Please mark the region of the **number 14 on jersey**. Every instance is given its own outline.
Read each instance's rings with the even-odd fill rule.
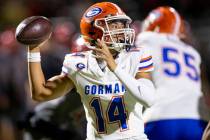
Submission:
[[[106,133],[106,127],[107,123],[118,123],[121,131],[126,130],[128,129],[127,120],[127,113],[125,109],[125,106],[123,102],[123,97],[119,96],[114,96],[110,101],[110,102],[106,110],[106,114],[103,114],[103,109],[105,108],[102,108],[101,101],[99,97],[96,97],[91,100],[90,104],[96,116],[96,122],[98,130],[98,133]]]

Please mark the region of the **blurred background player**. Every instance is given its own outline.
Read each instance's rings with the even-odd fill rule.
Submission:
[[[201,84],[200,69],[201,59],[199,54],[192,46],[193,41],[189,38],[191,35],[189,29],[175,9],[171,7],[158,7],[150,12],[146,19],[143,21],[142,31],[137,38],[136,45],[148,47],[152,52],[155,70],[153,71],[152,76],[156,89],[157,100],[155,105],[148,109],[144,113],[144,119],[146,123],[145,128],[145,132],[150,140],[200,140],[209,119],[209,109],[206,107],[201,89]]]
[[[41,45],[35,47],[29,46],[29,59],[28,61],[30,86],[32,90],[32,98],[38,101],[45,101],[54,99],[66,94],[69,91],[75,88],[79,94],[85,110],[87,122],[87,140],[102,139],[138,139],[145,140],[148,138],[144,133],[144,125],[141,117],[142,113],[141,111],[143,106],[148,107],[154,103],[154,86],[150,79],[150,73],[153,69],[152,65],[152,61],[145,63],[140,61],[146,58],[152,58],[147,48],[142,47],[140,52],[139,49],[132,49],[128,52],[124,49],[132,47],[134,40],[134,30],[130,28],[131,20],[116,4],[108,2],[101,2],[93,5],[87,9],[82,18],[80,26],[81,26],[81,33],[86,41],[86,45],[93,51],[89,51],[80,53],[75,53],[66,55],[62,70],[62,74],[53,77],[46,81],[45,80],[40,63],[41,59],[36,59],[32,56],[39,54]]]

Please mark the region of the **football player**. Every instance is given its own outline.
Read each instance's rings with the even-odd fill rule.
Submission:
[[[138,35],[136,42],[136,46],[144,46],[150,48],[153,57],[155,70],[152,72],[152,76],[156,89],[156,104],[144,112],[144,120],[146,121],[145,132],[150,140],[200,140],[205,127],[209,118],[209,113],[204,103],[204,100],[202,95],[201,86],[200,67],[201,59],[199,53],[189,43],[189,31],[186,27],[183,20],[174,8],[165,6],[167,7],[159,7],[151,11],[144,21],[142,27],[143,32]]]
[[[152,57],[148,49],[144,47],[132,48],[134,40],[134,30],[130,28],[131,19],[116,4],[108,2],[101,2],[93,5],[88,8],[82,17],[80,26],[82,35],[91,51],[69,54],[67,54],[64,61],[61,74],[53,77],[46,81],[40,63],[41,59],[40,54],[40,48],[42,44],[35,46],[29,46],[28,57],[28,71],[32,98],[38,101],[45,101],[54,99],[65,94],[69,91],[75,88],[80,95],[86,114],[87,124],[87,140],[121,140],[125,139],[134,140],[147,140],[147,137],[144,133],[144,124],[142,120],[142,106],[149,107],[154,104],[155,98],[154,94],[155,90],[152,82],[150,73],[153,69]]]

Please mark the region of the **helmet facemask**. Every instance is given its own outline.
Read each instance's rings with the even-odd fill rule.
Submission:
[[[124,15],[120,15],[116,16],[111,16],[104,18],[96,19],[94,25],[97,28],[101,29],[103,33],[103,34],[101,39],[107,44],[110,49],[113,49],[119,52],[123,49],[124,49],[128,46],[132,46],[134,43],[135,36],[135,32],[133,28],[132,30],[129,26],[131,22],[131,20],[128,16]],[[120,22],[124,24],[124,27],[122,28],[110,29],[110,24],[116,22]]]

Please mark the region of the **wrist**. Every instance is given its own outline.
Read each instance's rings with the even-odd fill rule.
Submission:
[[[113,73],[117,67],[116,63],[114,63],[110,65],[110,69]]]
[[[30,62],[41,62],[41,56],[40,52],[31,52],[30,50],[27,54],[27,61]]]
[[[40,47],[36,46],[28,46],[28,52],[32,52],[30,53],[35,52],[40,52]]]

